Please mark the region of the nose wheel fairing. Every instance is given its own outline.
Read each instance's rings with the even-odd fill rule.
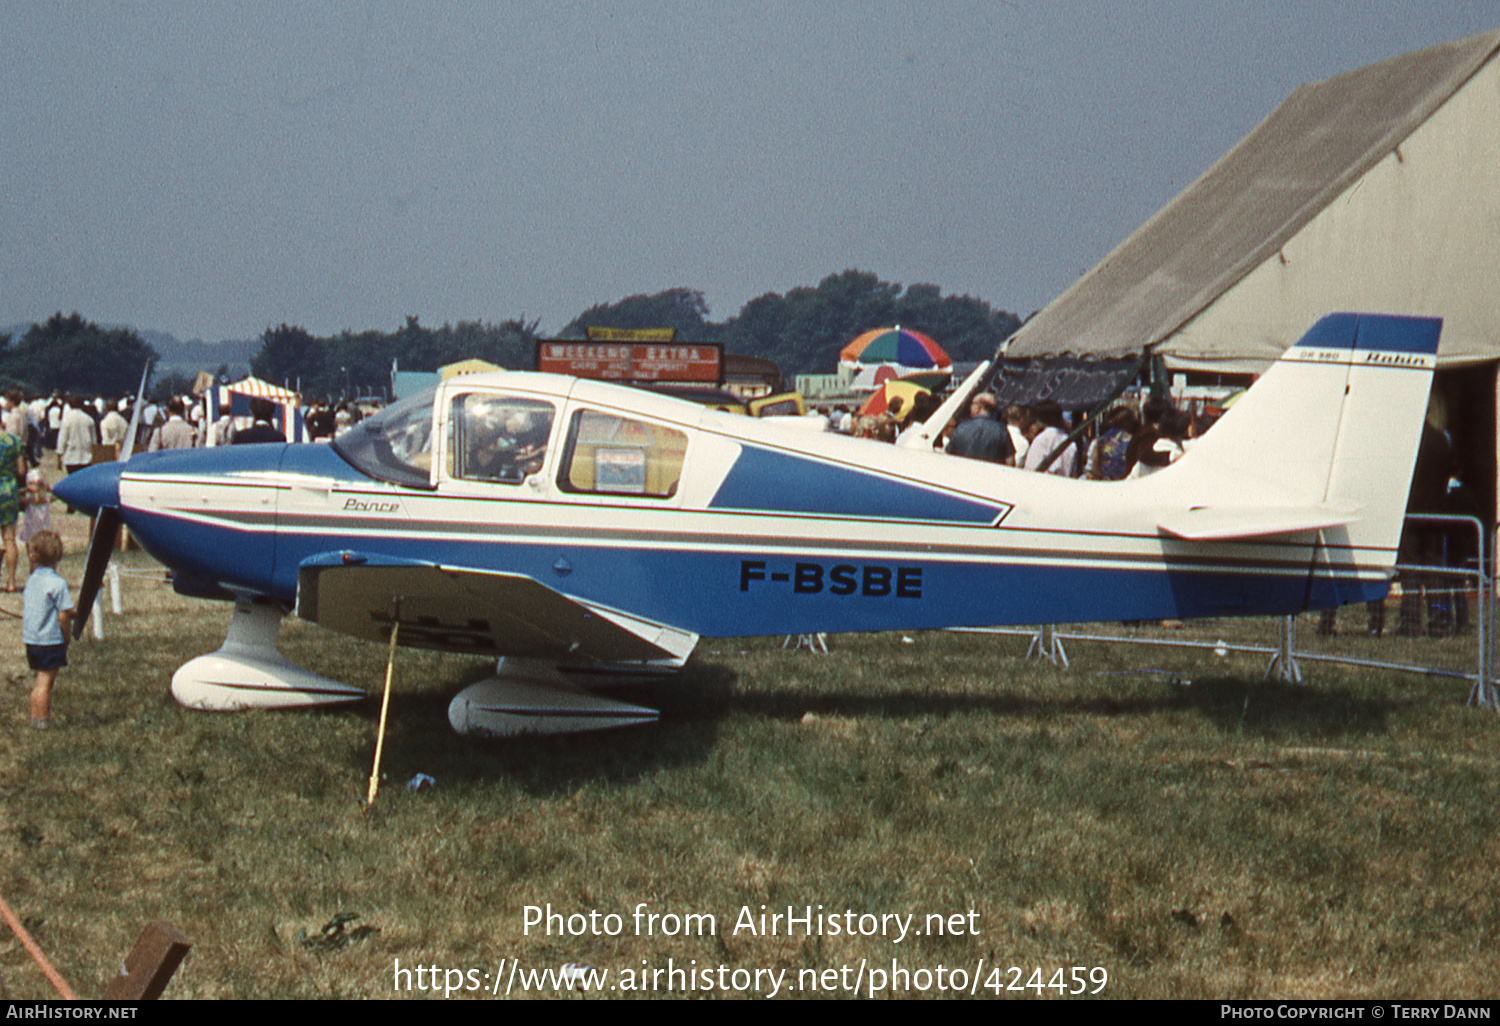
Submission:
[[[312,673],[287,660],[274,646],[283,612],[271,602],[240,599],[236,604],[225,641],[218,651],[194,658],[179,668],[172,678],[172,695],[183,706],[206,711],[232,711],[256,708],[296,708],[345,703],[364,699],[365,691]]]

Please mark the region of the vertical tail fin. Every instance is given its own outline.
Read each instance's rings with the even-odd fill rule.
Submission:
[[[1183,458],[1177,481],[1195,503],[1192,511],[1163,519],[1162,530],[1179,537],[1227,540],[1321,530],[1308,604],[1316,607],[1383,596],[1395,560],[1442,327],[1439,319],[1366,314],[1333,314],[1319,320]]]

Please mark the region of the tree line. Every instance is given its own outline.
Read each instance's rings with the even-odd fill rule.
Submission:
[[[0,390],[18,389],[29,394],[74,393],[87,396],[134,394],[147,363],[156,360],[158,353],[132,329],[99,327],[75,312],[66,316],[58,312],[42,324],[34,324],[18,338],[8,335],[0,339]]]
[[[711,322],[703,293],[682,287],[592,307],[567,324],[559,337],[581,337],[586,326],[626,328],[675,327],[680,339],[723,343],[726,352],[771,359],[789,380],[797,374],[833,373],[841,349],[857,335],[870,329],[898,325],[929,335],[956,361],[975,361],[992,358],[1000,343],[1020,327],[1021,318],[970,296],[943,296],[938,285],[916,284],[904,288],[864,271],[850,270],[824,278],[817,286],[794,288],[785,294],[767,293],[748,302],[736,315],[721,323]]]
[[[422,326],[416,316],[408,316],[404,325],[395,332],[368,331],[317,338],[302,328],[283,324],[266,330],[261,337],[261,348],[250,364],[256,377],[297,388],[303,395],[318,397],[377,394],[388,388],[393,365],[408,371],[433,371],[444,365],[473,357],[513,370],[532,367],[539,323],[512,319],[498,324],[464,321],[435,328]]]
[[[904,287],[857,269],[825,277],[818,285],[758,296],[725,321],[713,321],[703,292],[683,287],[590,307],[567,324],[557,337],[582,338],[586,327],[676,328],[680,340],[721,343],[726,352],[772,359],[788,380],[800,373],[833,373],[840,349],[862,331],[898,324],[930,335],[957,361],[988,359],[1021,324],[1020,317],[968,296],[944,296],[937,285],[917,284]],[[274,383],[291,385],[310,397],[378,393],[388,386],[393,363],[404,370],[429,371],[461,359],[478,358],[510,369],[532,368],[540,323],[518,318],[495,323],[466,321],[429,328],[412,315],[394,332],[368,330],[320,337],[288,323],[265,329],[251,372]],[[77,314],[59,314],[15,337],[0,338],[0,386],[34,392],[68,391],[94,396],[133,393],[146,360],[156,359],[155,350],[132,329],[102,328]],[[170,377],[153,382],[153,396],[185,391],[189,380]]]

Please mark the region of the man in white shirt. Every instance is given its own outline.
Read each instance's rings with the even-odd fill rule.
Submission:
[[[82,408],[79,400],[73,399],[68,402],[60,420],[57,447],[60,461],[67,472],[71,473],[92,463],[94,446],[97,440],[97,428],[93,420]]]
[[[62,418],[65,408],[65,404],[61,398],[54,396],[46,410],[46,420],[48,432],[47,437],[48,447],[57,449],[59,445],[58,437]]]
[[[192,448],[196,440],[196,435],[193,429],[184,419],[185,407],[182,399],[175,396],[167,402],[168,418],[164,424],[153,433],[149,446],[149,451],[158,451],[162,449],[177,449]]]
[[[125,404],[122,402],[110,408],[100,423],[99,427],[101,444],[114,447],[117,454],[121,452],[128,430],[128,422],[122,412]]]

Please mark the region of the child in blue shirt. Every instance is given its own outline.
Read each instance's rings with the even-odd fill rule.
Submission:
[[[36,674],[34,686],[30,696],[31,727],[46,730],[50,724],[50,696],[60,668],[66,665],[67,645],[72,623],[73,604],[66,581],[54,570],[63,555],[62,541],[55,531],[43,530],[31,537],[26,545],[32,569],[24,590],[22,636],[29,664]]]

